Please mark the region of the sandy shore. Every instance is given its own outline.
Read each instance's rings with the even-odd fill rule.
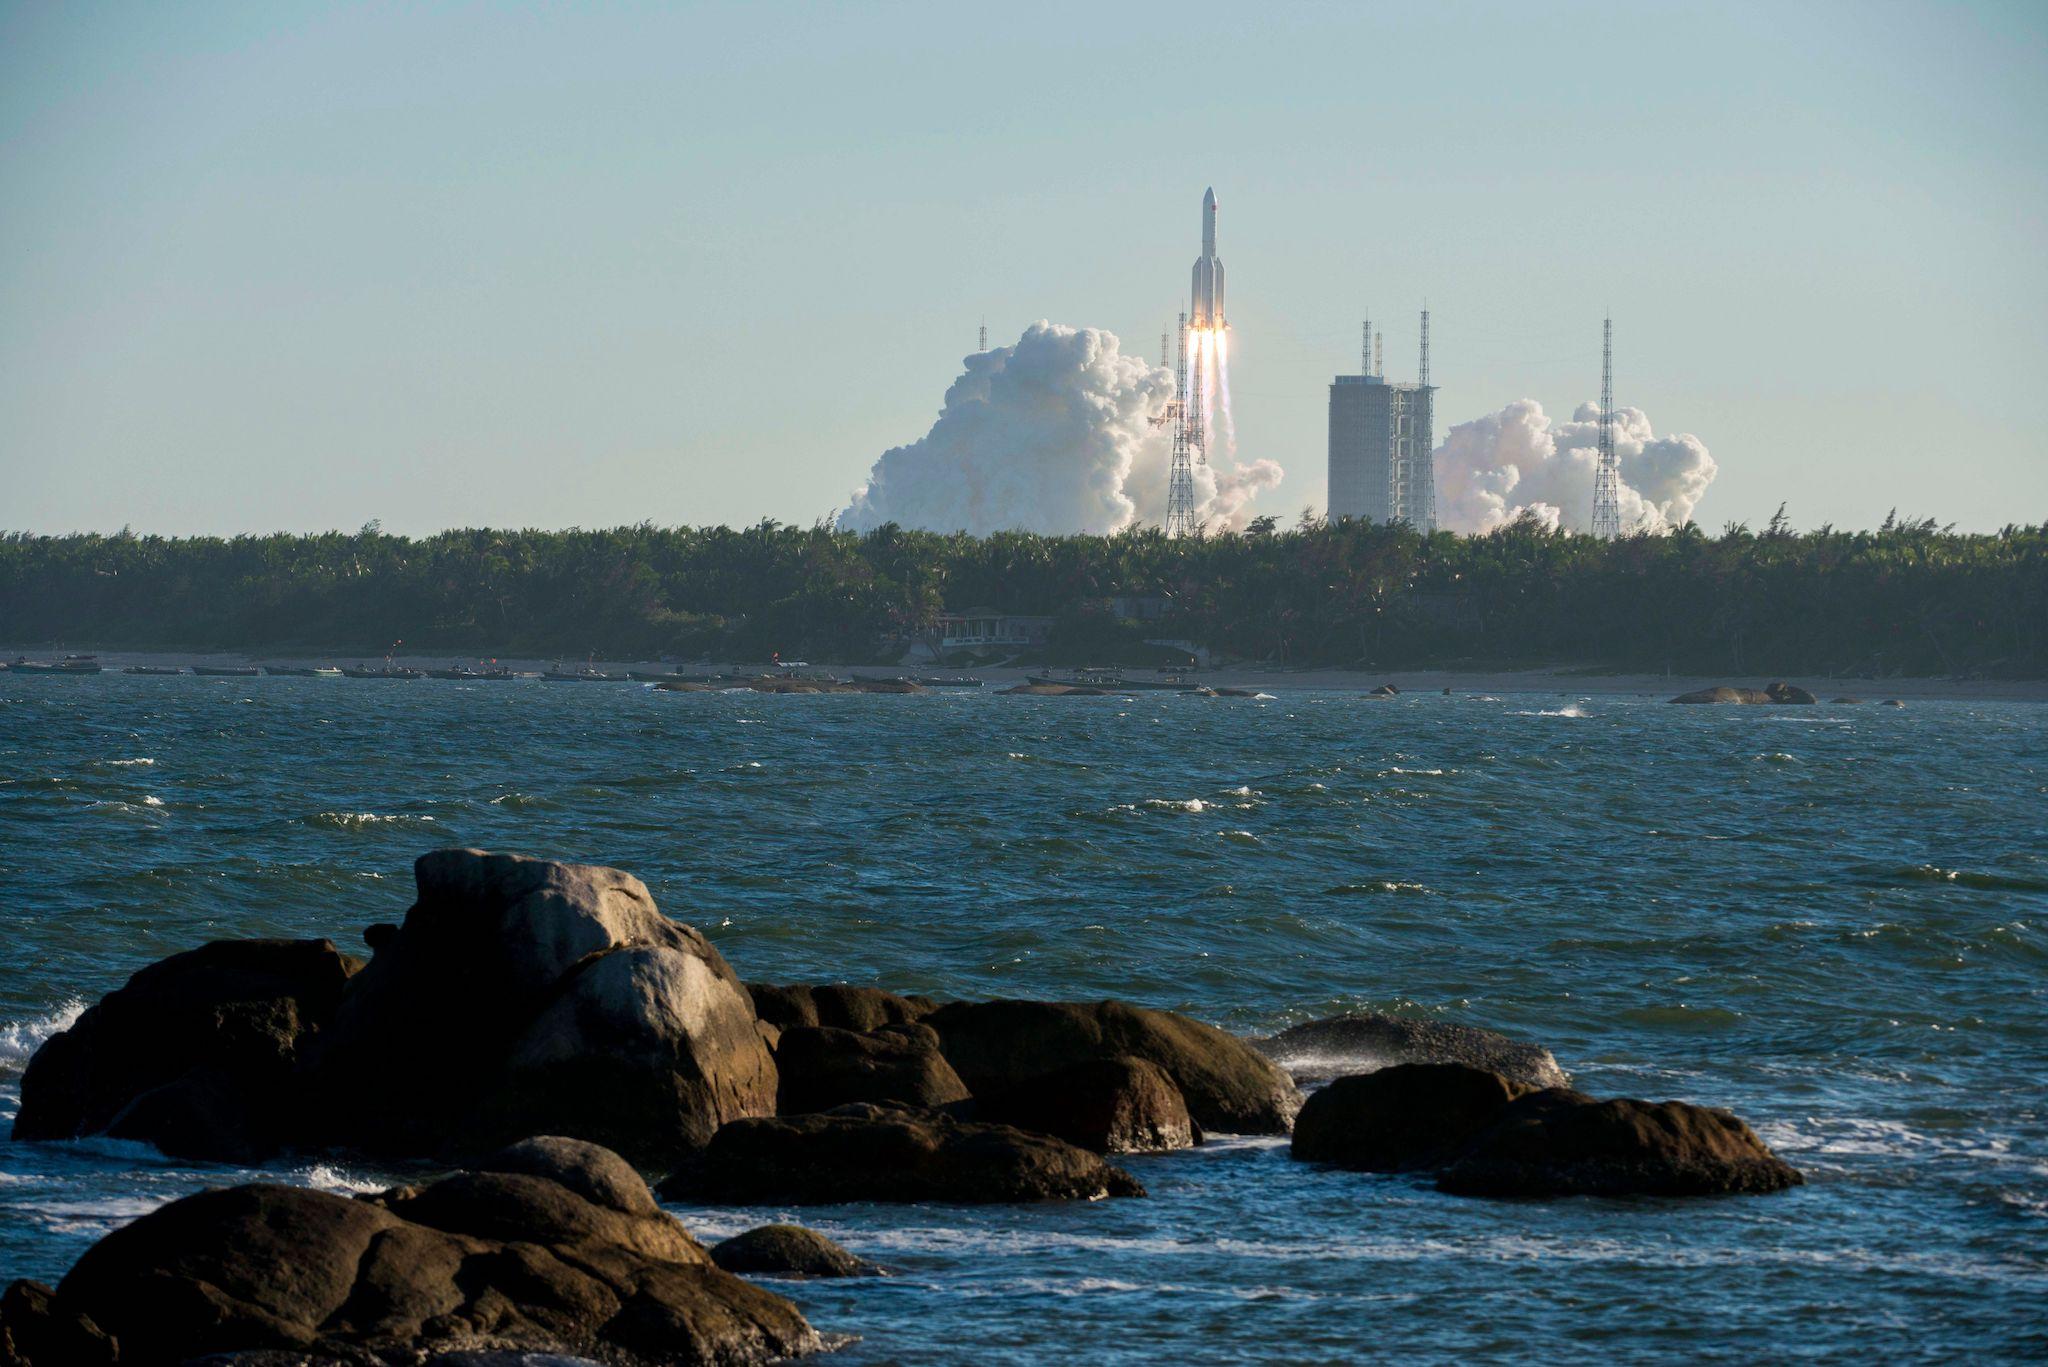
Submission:
[[[1386,682],[1411,693],[1542,694],[1564,696],[1628,695],[1661,698],[1719,684],[1760,687],[1778,677],[1807,688],[1823,699],[1851,695],[1872,703],[1887,699],[2048,702],[2048,680],[1995,680],[1936,678],[1823,678],[1785,674],[1714,676],[1594,673],[1565,668],[1482,671],[1394,671],[1379,673],[1337,670],[1279,670],[1255,667],[1225,667],[1195,672],[1191,677],[1210,685],[1255,687],[1267,691],[1367,691]],[[129,665],[376,664],[381,661],[352,655],[265,654],[107,651],[98,656],[110,672]],[[596,667],[611,672],[669,669],[684,673],[754,673],[766,670],[759,662],[665,664],[653,661],[597,660]],[[813,662],[806,669],[842,677],[854,674],[885,678],[900,671],[893,667]],[[1036,669],[984,668],[970,671],[932,670],[939,673],[970,672],[991,687],[1020,682]],[[476,664],[474,659],[453,661],[446,655],[401,654],[397,662],[417,668],[444,667],[452,663]],[[0,646],[0,660],[58,658],[63,650]],[[497,663],[522,671],[545,671],[555,662],[546,658],[499,657]],[[563,661],[563,668],[579,668],[582,660]],[[1133,669],[1131,678],[1147,677],[1148,671]]]

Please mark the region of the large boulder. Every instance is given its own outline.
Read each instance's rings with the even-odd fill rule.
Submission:
[[[1150,1153],[1189,1148],[1200,1141],[1200,1129],[1191,1118],[1183,1095],[1163,1069],[1148,1060],[1120,1057],[1086,1060],[1028,1080],[1008,1090],[975,1099],[974,1119],[1008,1124],[1055,1136],[1077,1146],[1103,1153]]]
[[[1815,694],[1801,687],[1781,681],[1774,681],[1763,690],[1771,703],[1783,705],[1813,705],[1819,701]]]
[[[1533,1088],[1562,1087],[1570,1081],[1549,1049],[1485,1029],[1456,1023],[1366,1011],[1307,1022],[1250,1043],[1290,1072],[1297,1083],[1306,1086],[1349,1074],[1405,1063],[1457,1063],[1494,1072]]]
[[[805,1277],[840,1277],[882,1275],[882,1267],[858,1257],[823,1235],[799,1225],[775,1224],[754,1228],[718,1244],[709,1251],[714,1262],[729,1273]]]
[[[1409,1063],[1392,1065],[1367,1074],[1339,1078],[1309,1096],[1297,1118],[1291,1144],[1293,1157],[1362,1171],[1393,1172],[1437,1166],[1455,1157],[1475,1136],[1499,1118],[1509,1103],[1532,1089],[1493,1072],[1454,1063]]]
[[[1136,1058],[1158,1065],[1180,1090],[1192,1119],[1208,1132],[1284,1135],[1289,1129],[1300,1098],[1288,1074],[1244,1042],[1220,1030],[1176,1013],[1138,1007],[1115,1000],[1085,1003],[1003,1000],[944,1005],[924,1018],[938,1032],[947,1058],[976,1096],[995,1095],[1084,1061]]]
[[[330,940],[257,940],[215,941],[146,967],[81,1015],[71,1028],[47,1040],[28,1063],[13,1132],[16,1139],[54,1139],[106,1132],[155,1144],[182,1159],[258,1161],[284,1142],[296,1122],[294,1073],[302,1055],[332,1016],[361,960],[340,952]]]
[[[674,1218],[654,1208],[643,1184],[619,1204],[595,1202],[545,1172],[550,1149],[571,1182],[602,1172],[601,1189],[625,1180],[622,1160],[551,1141],[507,1159],[517,1171],[459,1173],[422,1188],[399,1188],[362,1201],[267,1183],[211,1190],[171,1203],[104,1237],[86,1253],[40,1306],[32,1289],[0,1302],[0,1335],[17,1347],[61,1334],[74,1345],[88,1328],[111,1338],[121,1363],[178,1362],[207,1355],[265,1351],[355,1362],[414,1361],[434,1353],[496,1350],[592,1356],[614,1364],[753,1363],[817,1351],[824,1345],[793,1304],[718,1268]],[[82,1358],[32,1349],[20,1359],[28,1367],[63,1367]]]
[[[641,881],[618,870],[449,848],[416,861],[417,902],[346,993],[312,1060],[319,1092],[328,1103],[318,1137],[393,1155],[476,1154],[539,1128],[604,1143],[645,1164],[662,1164],[705,1139],[726,1120],[773,1113],[776,1073],[747,992],[722,956],[698,933],[661,915]]]
[[[920,996],[903,996],[875,988],[833,984],[821,985],[748,983],[747,988],[759,1019],[780,1028],[820,1026],[868,1032],[886,1025],[916,1022],[938,1006],[932,999]]]
[[[777,1112],[784,1115],[823,1111],[852,1102],[901,1102],[920,1107],[941,1107],[967,1099],[969,1091],[940,1051],[937,1033],[920,1023],[888,1025],[867,1033],[827,1027],[794,1027],[782,1030],[774,1051],[779,1083]]]
[[[1135,1178],[1092,1153],[1058,1139],[1002,1125],[960,1121],[943,1112],[891,1105],[854,1104],[817,1114],[737,1121],[721,1128],[702,1152],[671,1175],[659,1188],[664,1198],[725,1204],[825,1204],[858,1201],[976,1203],[1025,1202],[1145,1195]]]
[[[1551,1089],[1528,1094],[1509,1104],[1456,1161],[1439,1174],[1437,1187],[1453,1194],[1486,1196],[1629,1195],[1677,1196],[1771,1192],[1802,1183],[1803,1177],[1769,1150],[1747,1124],[1730,1112],[1673,1101],[1599,1100],[1572,1090]]]

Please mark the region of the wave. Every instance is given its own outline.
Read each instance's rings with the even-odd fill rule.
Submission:
[[[1945,868],[1932,864],[1921,864],[1876,871],[1876,876],[1882,881],[1887,879],[1908,882],[1946,883],[1978,890],[1999,891],[2048,892],[2048,878],[1958,869]]]
[[[70,1029],[87,1007],[83,999],[73,998],[62,1003],[47,1015],[24,1022],[9,1022],[0,1026],[0,1076],[21,1072],[35,1051],[52,1036]]]
[[[305,824],[321,828],[355,831],[383,829],[414,829],[437,822],[433,816],[424,815],[330,812],[322,812],[304,819]]]
[[[1216,805],[1197,798],[1183,800],[1167,799],[1146,799],[1141,805],[1147,809],[1161,811],[1178,811],[1193,814],[1199,813]]]
[[[1574,718],[1585,718],[1593,715],[1580,704],[1573,703],[1558,709],[1522,710],[1512,712],[1508,715]]]

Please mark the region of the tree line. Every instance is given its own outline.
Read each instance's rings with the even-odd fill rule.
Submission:
[[[1781,515],[1759,533],[1741,525],[1601,541],[1524,520],[1480,536],[1306,516],[1291,529],[1262,518],[1245,531],[1171,539],[1152,526],[1111,535],[939,534],[888,526],[858,535],[828,525],[451,531],[416,539],[381,532],[174,538],[132,534],[0,535],[0,640],[14,646],[380,654],[388,647],[465,656],[535,655],[762,660],[771,655],[856,663],[886,663],[942,612],[977,608],[1056,617],[1048,663],[1107,663],[1140,655],[1144,638],[1192,639],[1228,659],[1307,667],[1413,668],[1553,665],[1734,674],[2048,676],[2048,524],[1974,535],[1894,516],[1876,531],[1790,531]],[[1146,598],[1162,616],[1141,626],[1118,621],[1111,599]]]

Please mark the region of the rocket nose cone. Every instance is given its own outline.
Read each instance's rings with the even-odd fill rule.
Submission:
[[[1216,198],[1212,187],[1205,190],[1203,202],[1205,208],[1214,208],[1216,204]]]

